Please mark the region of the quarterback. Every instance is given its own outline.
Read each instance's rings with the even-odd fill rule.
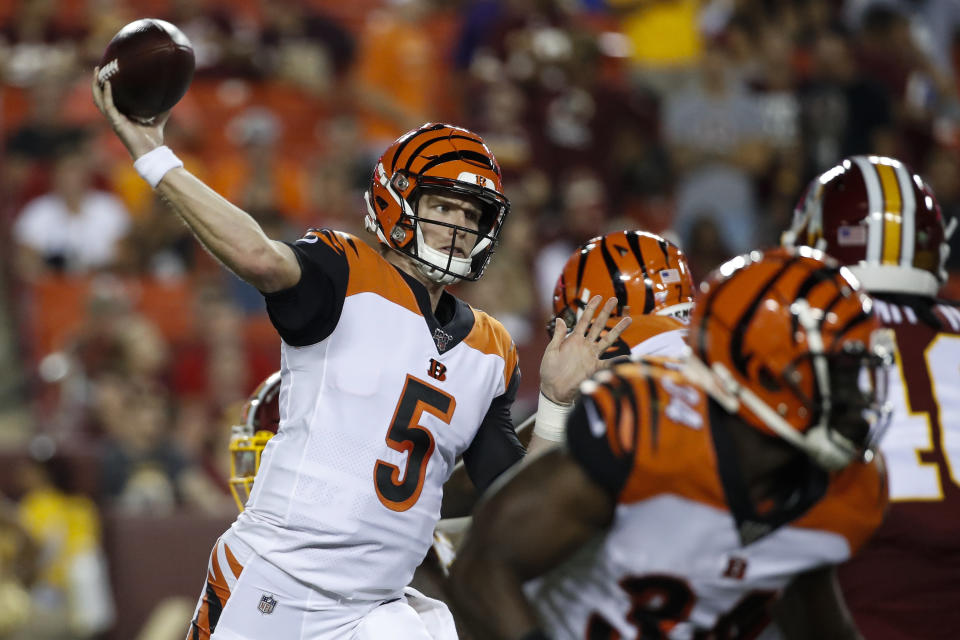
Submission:
[[[889,640],[923,640],[946,637],[960,628],[960,479],[960,305],[936,297],[947,276],[944,266],[949,250],[947,242],[956,220],[946,226],[934,194],[918,175],[893,157],[856,156],[845,159],[812,182],[795,210],[793,225],[783,238],[784,244],[816,246],[845,263],[875,300],[875,315],[895,336],[895,365],[888,394],[893,410],[890,428],[880,447],[887,465],[891,506],[884,524],[860,554],[841,568],[838,575],[849,608],[865,637]]]
[[[481,505],[451,570],[451,588],[457,608],[490,637],[512,639],[756,638],[770,628],[773,613],[790,638],[857,638],[834,585],[833,567],[851,557],[880,524],[887,499],[881,460],[872,454],[885,425],[884,395],[889,349],[867,296],[858,291],[855,278],[822,253],[806,248],[747,254],[724,264],[708,278],[691,318],[691,353],[681,368],[658,366],[654,360],[620,365],[585,382],[569,421],[566,447],[552,449],[523,467]]]
[[[201,244],[233,272],[263,293],[270,319],[282,339],[278,430],[263,450],[256,479],[243,512],[215,544],[209,562],[205,586],[187,635],[190,640],[329,639],[430,639],[425,621],[403,591],[431,544],[440,512],[443,485],[461,455],[473,484],[481,492],[524,455],[509,415],[520,377],[516,348],[502,324],[447,293],[446,284],[480,278],[489,262],[509,210],[496,160],[476,133],[445,124],[427,124],[400,137],[376,163],[367,196],[366,227],[379,238],[379,252],[350,234],[314,229],[292,244],[269,239],[251,216],[228,202],[187,171],[163,142],[163,119],[152,125],[137,124],[116,111],[108,82],[101,87],[93,76],[94,100],[135,160],[135,168],[188,225]],[[586,376],[601,367],[600,356],[630,321],[603,335],[574,335],[557,345],[557,374]],[[594,298],[589,309],[599,326],[605,324],[613,305]]]

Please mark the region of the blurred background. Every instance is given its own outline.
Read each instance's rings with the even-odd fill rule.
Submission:
[[[553,285],[570,251],[590,237],[616,229],[640,228],[668,235],[684,248],[697,278],[734,253],[776,243],[807,180],[848,154],[883,153],[905,160],[931,184],[947,216],[960,214],[960,120],[956,68],[960,61],[960,4],[954,0],[355,0],[2,0],[0,4],[0,639],[182,639],[204,577],[210,545],[236,514],[226,483],[228,431],[248,393],[279,365],[279,340],[267,321],[261,296],[220,267],[134,172],[129,156],[95,111],[89,92],[91,73],[109,39],[131,19],[159,16],[179,26],[193,42],[198,65],[194,82],[167,125],[167,141],[195,174],[255,216],[273,238],[294,240],[309,226],[328,226],[362,236],[363,192],[378,154],[398,135],[429,120],[460,124],[481,133],[499,160],[513,207],[498,254],[484,279],[454,292],[503,321],[520,347],[525,379],[516,407],[518,421],[533,412]],[[955,274],[946,293],[960,291]]]

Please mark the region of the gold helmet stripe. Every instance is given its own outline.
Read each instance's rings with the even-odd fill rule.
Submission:
[[[903,209],[900,188],[894,168],[888,164],[875,163],[874,166],[879,177],[883,195],[883,251],[882,264],[889,265],[896,265],[900,263],[901,244],[902,214]]]
[[[893,165],[897,178],[902,201],[902,216],[900,264],[904,266],[913,266],[915,243],[916,217],[916,210],[917,206],[913,182],[910,173],[902,163],[897,161]]]

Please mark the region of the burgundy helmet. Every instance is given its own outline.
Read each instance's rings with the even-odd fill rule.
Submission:
[[[230,474],[229,483],[231,491],[239,510],[243,511],[252,490],[255,477],[260,465],[262,454],[268,442],[277,432],[280,420],[279,397],[281,385],[281,374],[278,370],[266,378],[254,391],[243,406],[240,422],[232,427],[231,438],[229,443],[230,459]]]
[[[946,280],[945,262],[949,253],[948,240],[956,221],[945,227],[939,204],[931,190],[920,177],[897,159],[879,156],[851,156],[814,179],[795,208],[791,229],[783,234],[782,242],[785,246],[806,245],[822,250],[851,268],[866,290],[873,292],[896,292],[935,295]]]

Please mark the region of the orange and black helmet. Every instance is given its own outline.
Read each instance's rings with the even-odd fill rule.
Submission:
[[[693,283],[684,254],[676,245],[655,234],[641,231],[618,231],[594,238],[583,244],[570,256],[555,286],[553,298],[553,313],[572,328],[590,299],[596,295],[617,299],[617,307],[607,324],[611,329],[627,311],[634,315],[647,314],[668,315],[686,322],[693,305]]]
[[[281,375],[278,370],[266,378],[255,390],[244,404],[239,424],[233,426],[229,445],[230,455],[230,489],[239,510],[243,511],[252,490],[254,479],[260,465],[262,454],[268,442],[276,433],[279,427],[279,394],[281,383]]]
[[[791,441],[828,469],[841,468],[859,456],[869,458],[890,417],[886,404],[886,375],[893,345],[872,312],[872,302],[849,271],[824,254],[809,247],[752,252],[724,263],[704,281],[691,320],[689,341],[695,361],[706,366],[728,408],[753,427]]]
[[[482,275],[493,253],[509,208],[509,202],[503,191],[500,166],[479,135],[465,129],[446,124],[427,123],[396,140],[383,154],[375,167],[369,189],[365,195],[368,212],[366,219],[366,228],[377,235],[381,243],[414,259],[426,275],[439,284],[449,284],[459,279],[476,280]],[[420,218],[417,214],[418,201],[425,189],[469,198],[478,203],[481,213],[478,231],[456,225]],[[452,248],[447,252],[429,247],[423,240],[421,224],[435,224],[453,228],[477,238],[469,257],[456,257]]]
[[[893,158],[878,156],[851,156],[812,180],[796,207],[791,228],[783,234],[782,243],[787,246],[806,245],[822,250],[851,268],[866,290],[873,292],[897,292],[935,295],[946,279],[945,263],[949,252],[948,240],[954,226],[945,226],[940,207],[933,193],[920,177],[903,163]]]

